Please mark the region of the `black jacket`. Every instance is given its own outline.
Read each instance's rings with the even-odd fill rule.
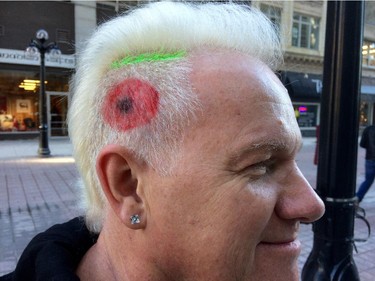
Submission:
[[[65,223],[56,225],[41,233],[34,237],[25,249],[20,258],[14,272],[8,274],[0,277],[0,281],[31,281],[35,280],[42,281],[72,281],[81,280],[76,276],[75,271],[81,259],[88,250],[97,240],[97,235],[92,235],[86,227],[84,221],[80,216]]]
[[[368,127],[363,131],[360,143],[360,146],[366,149],[366,154],[365,158],[368,160],[375,160],[375,126],[373,125]]]

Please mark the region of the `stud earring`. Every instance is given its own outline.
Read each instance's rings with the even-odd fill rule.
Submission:
[[[131,223],[132,225],[137,224],[141,223],[140,222],[140,218],[138,214],[134,214],[136,215],[132,215],[130,218]]]

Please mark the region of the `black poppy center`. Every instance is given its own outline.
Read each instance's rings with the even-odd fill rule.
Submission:
[[[130,112],[133,108],[133,99],[130,97],[124,97],[124,98],[118,101],[116,105],[116,108],[122,113],[126,114]]]

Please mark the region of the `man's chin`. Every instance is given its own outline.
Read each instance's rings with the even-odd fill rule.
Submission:
[[[272,267],[270,268],[256,269],[254,273],[246,280],[248,281],[298,281],[300,280],[299,275],[297,263],[296,265],[287,269],[283,268]]]
[[[254,281],[286,281],[284,280],[293,281],[299,281],[298,261],[298,257],[300,253],[301,249],[299,241],[294,241],[283,245],[274,245],[266,243],[258,245],[256,249],[254,268],[252,276],[250,276],[249,280]]]

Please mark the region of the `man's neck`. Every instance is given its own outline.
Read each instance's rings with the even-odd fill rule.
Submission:
[[[119,280],[115,276],[115,272],[112,267],[111,263],[109,261],[107,252],[101,240],[100,235],[97,243],[89,249],[89,250],[82,259],[76,271],[76,273],[81,281],[89,280],[93,281],[106,280]]]
[[[125,238],[128,235],[124,234],[120,237],[116,236],[117,233],[112,231],[108,232],[102,231],[96,244],[92,247],[89,250],[82,259],[76,271],[76,273],[81,281],[106,281],[110,280],[129,281],[138,280],[161,281],[167,281],[168,279],[161,271],[157,270],[157,266],[146,262],[151,259],[146,257],[142,257],[138,254],[134,255],[133,245],[131,245],[119,242]]]

